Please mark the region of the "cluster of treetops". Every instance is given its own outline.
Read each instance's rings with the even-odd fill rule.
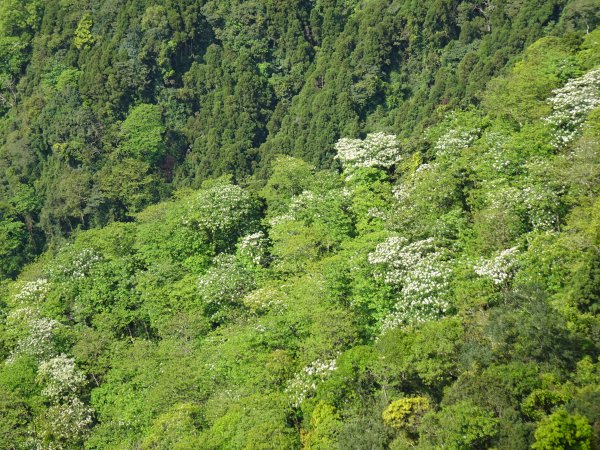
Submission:
[[[600,447],[600,31],[598,0],[247,0],[101,0],[0,0],[0,449],[479,449],[591,449]]]

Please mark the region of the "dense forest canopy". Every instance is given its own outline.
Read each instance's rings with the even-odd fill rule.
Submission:
[[[83,0],[0,0],[0,449],[406,449],[410,448],[587,449],[600,447],[600,31],[599,0],[226,0]]]
[[[479,104],[487,81],[518,61],[523,49],[542,36],[565,36],[572,47],[598,23],[597,0],[425,1],[353,0],[285,1],[132,1],[2,0],[0,16],[0,182],[3,246],[0,273],[14,277],[22,264],[46,246],[78,229],[101,226],[116,220],[130,220],[136,212],[184,187],[198,188],[204,179],[231,173],[239,183],[254,174],[260,185],[268,177],[269,164],[279,153],[298,157],[320,168],[336,167],[334,143],[341,138],[360,138],[371,132],[385,132],[399,136],[407,153],[426,152],[424,130],[443,119],[448,111]],[[566,66],[553,82],[557,85],[573,75]]]

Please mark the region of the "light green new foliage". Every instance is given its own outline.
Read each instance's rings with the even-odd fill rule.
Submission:
[[[311,416],[310,423],[311,429],[305,436],[303,440],[304,449],[309,450],[331,450],[340,448],[336,438],[341,426],[341,422],[340,417],[335,408],[324,402],[320,402],[315,408]]]
[[[165,126],[163,125],[161,108],[157,105],[145,104],[140,104],[132,109],[127,117],[121,126],[121,131],[123,139],[121,150],[128,156],[151,163],[157,162],[166,150],[164,145],[163,134],[165,131]]]
[[[41,17],[40,13],[43,6],[43,2],[36,0],[0,0],[0,35],[16,35],[31,27],[35,27]]]
[[[119,205],[131,214],[139,211],[149,204],[156,196],[157,179],[155,175],[149,173],[150,167],[148,163],[139,159],[129,158],[125,158],[117,161],[112,161],[104,166],[98,174],[99,178],[98,187],[103,196],[107,200],[112,201]]]
[[[521,126],[549,112],[549,108],[545,100],[551,93],[552,89],[556,88],[569,79],[580,74],[579,69],[567,45],[559,39],[554,37],[550,37],[539,40],[524,53],[522,61],[519,61],[507,76],[495,79],[490,85],[483,101],[484,108],[495,116],[501,116],[514,121]]]
[[[384,411],[382,415],[383,420],[387,425],[397,429],[409,431],[414,431],[418,425],[422,416],[431,409],[431,402],[425,397],[410,397],[398,399],[392,402]]]
[[[424,417],[422,426],[426,432],[421,435],[421,439],[426,448],[430,445],[435,447],[442,446],[450,450],[458,450],[468,448],[486,448],[498,432],[498,421],[492,413],[467,402],[463,402],[444,407],[438,412],[432,412]]]
[[[592,0],[331,1],[279,0],[0,0],[0,448],[95,449],[452,449],[590,449],[600,444],[600,199],[598,48],[597,16]]]
[[[531,446],[534,450],[587,450],[591,449],[592,430],[586,418],[580,415],[570,415],[565,409],[561,408],[551,415],[542,420],[535,433],[536,442]]]
[[[266,185],[261,192],[269,205],[269,215],[283,214],[286,210],[292,198],[300,194],[309,187],[313,178],[314,167],[299,159],[287,156],[279,156],[273,162],[271,166],[271,174]]]
[[[203,421],[201,414],[201,409],[196,405],[188,403],[184,403],[178,405],[157,417],[148,431],[146,437],[142,442],[141,447],[144,450],[184,450],[190,448],[194,448],[197,444],[197,437]]]
[[[79,22],[77,28],[75,32],[73,43],[76,48],[81,50],[94,44],[95,40],[91,30],[93,23],[92,18],[89,14],[85,14]]]

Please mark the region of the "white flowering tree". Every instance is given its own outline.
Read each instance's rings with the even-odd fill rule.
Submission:
[[[323,360],[319,359],[308,365],[298,372],[288,384],[286,391],[289,395],[291,404],[295,407],[300,407],[304,400],[314,395],[319,385],[329,378],[333,372],[337,369],[336,363],[336,359]]]
[[[65,267],[65,272],[74,278],[83,278],[87,275],[94,264],[102,260],[102,256],[94,250],[89,248],[86,248],[76,254],[73,258],[69,267]]]
[[[77,397],[71,397],[64,402],[51,406],[46,410],[42,420],[41,425],[36,431],[35,448],[50,448],[54,449],[69,448],[82,448],[83,443],[90,432],[93,422],[93,410]],[[44,447],[43,444],[49,442],[54,442],[53,446]]]
[[[270,311],[274,311],[282,312],[286,310],[288,306],[287,304],[288,296],[283,290],[275,287],[267,286],[252,291],[245,296],[242,300],[245,307],[256,314],[263,314]]]
[[[447,313],[450,309],[449,294],[450,279],[452,271],[445,251],[438,248],[432,238],[411,242],[403,237],[391,237],[377,246],[374,252],[370,253],[368,258],[369,262],[375,269],[375,277],[399,290],[398,300],[392,312],[383,320],[382,327],[383,331],[390,328],[437,319]]]
[[[268,248],[269,242],[267,235],[262,231],[258,231],[242,237],[238,242],[237,247],[237,254],[239,258],[250,262],[255,265],[266,265],[269,260]]]
[[[198,284],[199,292],[205,307],[207,315],[213,320],[218,322],[223,319],[231,309],[242,305],[242,298],[256,287],[255,273],[239,262],[234,256],[222,254],[216,258],[215,265],[208,270],[200,279]]]
[[[527,186],[520,188],[513,186],[498,186],[494,188],[490,187],[489,195],[487,200],[490,207],[500,210],[510,211],[520,217],[522,221],[534,230],[539,231],[546,231],[555,230],[558,225],[559,210],[561,203],[558,193],[549,186],[536,184],[533,180]]]
[[[474,271],[480,276],[487,278],[495,285],[502,288],[507,288],[518,270],[518,260],[519,250],[515,247],[503,250],[497,253],[489,259],[482,258],[478,263],[474,265]]]
[[[65,353],[41,362],[38,369],[38,379],[45,386],[41,393],[54,402],[59,402],[70,397],[77,395],[85,382],[85,377],[83,373],[77,369],[74,359],[69,357]]]
[[[479,136],[481,130],[477,128],[475,129],[470,129],[452,128],[440,137],[438,139],[434,147],[437,155],[453,155],[457,154],[462,150],[471,146]]]
[[[270,222],[271,228],[269,235],[273,243],[272,255],[277,269],[288,272],[296,272],[305,269],[307,262],[333,250],[353,232],[353,221],[350,212],[350,199],[341,188],[333,188],[324,192],[304,191],[299,195],[293,198],[286,213],[272,218]]]
[[[183,225],[188,226],[204,234],[208,242],[218,249],[226,248],[234,244],[239,237],[256,227],[259,217],[259,204],[253,196],[239,186],[227,183],[220,183],[208,189],[203,190],[188,199],[181,221]]]
[[[432,144],[433,154],[439,159],[453,163],[454,157],[459,155],[464,150],[470,147],[479,139],[487,125],[486,119],[478,112],[474,110],[466,109],[468,110],[457,110],[447,113],[439,124],[432,127],[426,132],[428,139]]]
[[[499,174],[507,175],[513,173],[519,159],[515,151],[511,149],[510,143],[510,137],[507,133],[495,130],[489,130],[482,135],[480,142],[487,156],[480,161],[480,170],[484,167],[483,179],[493,179],[497,178]]]
[[[79,397],[86,381],[85,375],[76,367],[74,359],[69,357],[63,353],[40,363],[38,371],[38,382],[44,386],[42,393],[49,401],[51,405],[45,412],[41,427],[36,430],[36,439],[38,443],[49,441],[59,442],[65,446],[56,448],[71,448],[80,445],[89,432],[93,421],[93,410],[81,401]]]
[[[14,298],[17,303],[27,304],[34,303],[41,303],[45,300],[46,296],[50,289],[50,285],[47,278],[39,278],[35,280],[23,283],[20,290],[15,294]]]
[[[271,174],[264,188],[262,189],[261,194],[267,202],[268,207],[267,214],[271,217],[284,213],[287,209],[291,199],[306,190],[314,183],[314,176],[315,168],[301,159],[283,155],[279,155],[271,164]]]
[[[553,144],[559,148],[567,145],[572,142],[581,128],[588,114],[593,110],[600,107],[600,69],[595,69],[580,77],[571,80],[562,87],[553,91],[553,95],[549,100],[553,109],[553,113],[545,120],[555,128]]]
[[[372,167],[389,168],[400,161],[402,157],[400,146],[396,136],[380,132],[368,134],[364,140],[344,138],[339,140],[335,146],[337,153],[336,158],[340,160],[345,169],[352,169],[364,167]]]
[[[60,326],[59,322],[53,319],[41,316],[39,312],[36,308],[29,306],[25,306],[12,310],[5,321],[8,328],[14,331],[15,337],[14,345],[10,356],[7,361],[10,362],[20,355],[32,356],[40,360],[55,353],[53,338],[56,331]]]

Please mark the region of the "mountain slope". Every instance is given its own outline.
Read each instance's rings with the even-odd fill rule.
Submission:
[[[203,179],[230,173],[239,181],[254,173],[263,183],[273,157],[282,153],[300,157],[321,168],[332,167],[335,141],[343,137],[364,137],[366,132],[383,131],[401,136],[408,152],[423,150],[422,130],[442,119],[446,110],[478,103],[487,81],[518,59],[523,48],[542,36],[593,30],[598,20],[594,0],[433,1],[429,2],[328,0],[283,2],[266,0],[238,1],[184,0],[161,2],[143,0],[80,2],[64,0],[2,0],[0,7],[0,190],[3,240],[1,274],[14,277],[23,263],[75,229],[102,226],[113,220],[128,220],[145,206],[167,198],[176,189],[187,186],[198,188]],[[142,123],[148,112],[153,122]]]
[[[599,295],[598,290],[599,242],[600,31],[585,34],[545,37],[533,43],[504,75],[493,78],[479,97],[479,106],[438,108],[439,118],[412,144],[401,136],[379,131],[358,139],[350,133],[334,143],[337,169],[320,168],[299,158],[284,156],[272,159],[265,183],[233,184],[230,176],[205,180],[199,189],[181,189],[169,200],[142,209],[143,190],[124,191],[123,201],[131,202],[132,220],[112,223],[102,228],[75,232],[69,243],[48,251],[3,286],[0,382],[0,447],[13,448],[437,448],[594,448],[600,441]],[[163,152],[164,125],[155,120],[154,107],[137,105],[122,123],[116,170],[130,171],[140,142],[156,156]],[[129,181],[124,171],[110,183]]]

